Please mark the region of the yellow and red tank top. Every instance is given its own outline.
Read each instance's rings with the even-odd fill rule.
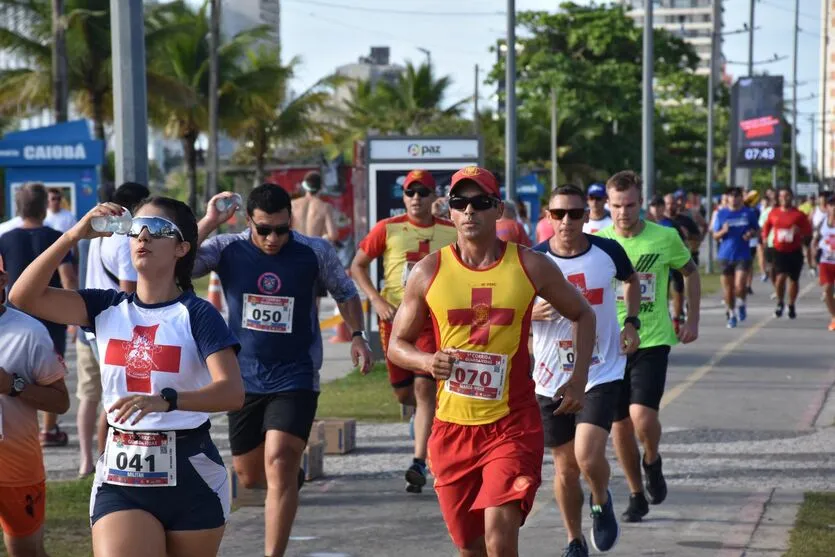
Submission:
[[[401,303],[404,294],[406,281],[412,269],[423,257],[455,241],[457,233],[452,222],[434,217],[433,223],[425,227],[410,220],[407,215],[404,214],[379,221],[358,246],[372,259],[383,256],[383,285],[381,291],[382,297],[396,307]]]
[[[440,420],[463,425],[481,425],[495,422],[517,409],[536,405],[533,382],[531,378],[528,341],[531,324],[531,308],[537,292],[521,261],[518,246],[507,242],[504,253],[496,263],[485,269],[472,269],[462,262],[453,246],[444,247],[439,252],[438,267],[425,296],[430,312],[439,349],[450,348],[457,350],[453,372],[448,380],[438,382],[436,418]]]

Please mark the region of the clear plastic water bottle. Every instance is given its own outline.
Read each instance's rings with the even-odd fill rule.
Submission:
[[[123,235],[128,233],[131,227],[132,221],[132,214],[124,207],[121,215],[111,215],[94,217],[91,221],[91,227],[97,232],[109,232]]]
[[[231,196],[219,198],[215,201],[215,206],[217,210],[221,213],[225,213],[233,206],[235,206],[237,210],[241,209],[243,203],[242,196],[237,193],[233,193],[233,195]]]

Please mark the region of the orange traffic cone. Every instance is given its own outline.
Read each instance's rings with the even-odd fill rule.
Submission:
[[[335,310],[335,316],[340,316],[338,322],[334,328],[335,334],[328,341],[332,343],[344,343],[351,342],[352,338],[352,333],[343,319],[342,320],[337,307]]]
[[[226,315],[226,311],[223,292],[218,274],[212,271],[210,275],[210,280],[208,288],[207,299],[222,315]]]

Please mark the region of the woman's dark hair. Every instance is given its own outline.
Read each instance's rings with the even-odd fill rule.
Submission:
[[[291,199],[289,193],[280,186],[272,183],[265,183],[253,189],[248,196],[247,205],[247,213],[251,218],[255,209],[259,209],[268,214],[274,214],[286,208],[289,214],[292,212],[291,205]]]
[[[154,196],[143,200],[136,207],[137,213],[144,205],[151,205],[162,210],[169,219],[180,229],[184,241],[190,243],[190,248],[186,255],[178,260],[175,267],[175,279],[178,286],[184,291],[194,291],[191,278],[197,251],[198,228],[196,219],[190,208],[182,202],[168,197]]]

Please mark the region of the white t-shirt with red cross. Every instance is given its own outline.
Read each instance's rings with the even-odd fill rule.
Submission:
[[[144,304],[134,294],[127,294],[113,290],[84,289],[79,291],[86,305],[92,332],[95,336],[100,358],[103,404],[106,410],[120,398],[132,394],[158,395],[164,388],[172,388],[178,391],[193,391],[209,385],[212,380],[206,365],[206,359],[212,354],[229,347],[239,350],[238,342],[221,316],[213,306],[190,291],[182,293],[177,299],[162,304]],[[110,424],[123,430],[138,431],[162,431],[194,429],[210,419],[208,413],[175,410],[171,412],[151,413],[134,425],[128,420],[120,424]]]
[[[625,250],[616,241],[586,234],[589,244],[588,250],[581,254],[570,257],[559,257],[551,251],[548,241],[537,245],[534,250],[542,252],[558,266],[567,280],[580,290],[596,314],[596,339],[586,387],[586,392],[597,385],[623,379],[626,359],[620,348],[620,326],[617,315],[615,281],[625,281],[635,272]],[[574,370],[573,322],[559,315],[554,321],[532,321],[534,358],[535,362],[533,377],[536,383],[536,393],[543,396],[552,397],[560,386],[569,380]]]
[[[835,265],[835,226],[830,226],[828,220],[829,219],[824,219],[818,228],[820,237],[819,246],[821,250],[821,263]]]

